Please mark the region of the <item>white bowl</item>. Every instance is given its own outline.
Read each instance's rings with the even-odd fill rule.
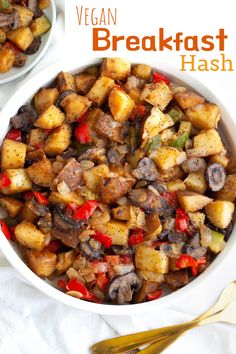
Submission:
[[[46,52],[49,46],[51,41],[54,28],[54,26],[56,19],[56,9],[55,5],[54,0],[51,0],[51,4],[49,8],[44,10],[44,11],[51,23],[51,27],[49,31],[41,37],[42,41],[41,45],[39,49],[35,54],[31,55],[27,55],[27,61],[25,65],[21,68],[19,68],[13,67],[9,72],[5,73],[0,73],[0,85],[5,84],[11,81],[15,80],[19,78],[25,74],[35,66],[42,58]]]
[[[50,285],[50,281],[44,281],[32,272],[22,260],[18,250],[2,235],[0,235],[0,248],[8,260],[28,282],[49,296],[63,303],[79,309],[101,314],[120,315],[127,315],[147,312],[170,306],[178,300],[183,300],[188,297],[188,301],[195,301],[192,295],[197,288],[204,286],[207,292],[207,282],[216,272],[217,268],[223,266],[224,261],[236,246],[236,227],[235,225],[229,240],[224,250],[220,253],[207,270],[190,283],[181,289],[155,301],[138,304],[121,306],[117,305],[96,304],[77,299],[67,295]],[[19,107],[31,99],[33,95],[39,88],[47,86],[55,77],[60,70],[69,70],[72,72],[78,72],[90,65],[94,64],[99,61],[86,61],[86,66],[77,68],[72,68],[60,67],[61,64],[57,64],[42,71],[25,83],[10,99],[5,106],[1,113],[0,122],[0,141],[2,141],[9,128],[9,118],[16,114]],[[167,74],[170,79],[179,84],[191,87],[203,95],[206,99],[219,105],[223,119],[222,126],[228,142],[233,151],[235,151],[236,143],[234,139],[236,135],[236,127],[235,123],[228,113],[223,107],[219,99],[213,93],[209,91],[205,85],[188,75],[180,73],[177,69],[166,64],[158,63],[153,60],[145,60],[145,62],[160,71]]]

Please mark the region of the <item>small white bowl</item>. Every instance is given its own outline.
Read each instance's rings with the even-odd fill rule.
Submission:
[[[42,41],[41,45],[39,49],[35,54],[31,55],[27,55],[27,61],[25,65],[21,68],[18,68],[14,67],[9,71],[6,73],[0,73],[0,85],[5,84],[11,81],[18,79],[32,69],[42,58],[45,54],[51,42],[54,26],[56,19],[56,8],[54,0],[51,0],[51,4],[49,8],[45,9],[44,12],[47,16],[51,23],[51,27],[49,31],[41,37]]]
[[[0,248],[8,260],[24,278],[31,284],[47,295],[63,303],[74,307],[75,308],[101,314],[112,315],[127,315],[143,313],[160,309],[161,308],[170,306],[179,300],[183,301],[186,297],[189,301],[195,301],[193,295],[196,288],[205,287],[205,291],[211,291],[211,289],[207,289],[209,279],[215,275],[217,268],[222,267],[225,260],[231,252],[235,251],[236,245],[236,227],[235,225],[233,231],[225,248],[216,258],[207,270],[187,285],[181,289],[157,300],[140,304],[128,305],[109,305],[92,303],[77,299],[65,294],[51,285],[49,281],[44,281],[32,272],[26,264],[22,260],[18,249],[0,233]],[[74,67],[70,68],[63,67],[58,63],[42,71],[30,79],[12,96],[3,109],[0,115],[0,141],[2,141],[9,128],[9,120],[11,116],[15,115],[20,106],[31,100],[33,94],[39,90],[39,88],[49,85],[60,70],[69,70],[73,73],[82,71],[86,67],[100,62],[93,60],[86,62],[85,66],[77,68]],[[236,127],[235,123],[223,106],[220,100],[202,83],[187,74],[180,73],[179,70],[166,64],[158,63],[154,60],[147,59],[143,61],[159,71],[165,73],[173,81],[181,85],[188,86],[197,91],[208,100],[219,105],[221,110],[222,120],[221,127],[232,151],[236,151],[236,141],[234,138],[236,135]]]

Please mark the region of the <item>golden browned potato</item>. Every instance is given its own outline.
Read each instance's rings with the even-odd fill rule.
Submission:
[[[6,33],[1,27],[0,29],[0,44],[4,43],[6,39]]]
[[[111,213],[112,213],[113,218],[119,220],[124,221],[128,221],[131,217],[130,212],[130,208],[132,208],[128,205],[124,205],[126,206],[120,206],[112,209]]]
[[[75,75],[75,80],[77,91],[82,94],[85,95],[87,94],[94,84],[97,78],[97,76],[89,73],[88,72],[84,72],[77,75]]]
[[[109,171],[109,169],[107,165],[103,164],[96,166],[88,170],[84,171],[83,177],[85,185],[90,189],[92,190],[96,190],[98,187],[102,179],[108,175]]]
[[[145,240],[153,239],[154,238],[162,232],[162,225],[159,218],[158,213],[156,213],[156,212],[146,216],[146,225]]]
[[[188,189],[201,194],[204,194],[207,189],[207,183],[205,177],[204,172],[200,171],[198,172],[193,172],[189,173],[187,177],[184,181],[185,184],[187,188]]]
[[[146,271],[150,271],[159,273],[164,274],[168,273],[169,269],[169,260],[165,253],[146,246],[141,245],[136,248],[135,259],[135,264],[136,268],[142,270]]]
[[[71,192],[69,192],[61,194],[62,193],[56,192],[51,192],[50,196],[49,197],[49,202],[54,203],[54,204],[58,203],[66,205],[70,203],[74,203],[80,206],[85,202],[85,199],[81,196],[75,191]]]
[[[212,199],[207,197],[207,196],[202,195],[195,192],[189,191],[178,191],[177,193],[178,201],[182,209],[186,212],[193,212],[197,211],[201,209],[211,202],[212,202]]]
[[[28,136],[27,142],[29,146],[36,148],[39,148],[43,146],[43,144],[48,136],[48,134],[46,131],[39,128],[35,128],[37,129],[32,129]]]
[[[1,197],[0,200],[0,206],[4,208],[7,212],[9,216],[14,218],[20,211],[23,205],[23,203],[13,198],[5,197]]]
[[[38,4],[40,9],[43,10],[47,8],[51,5],[51,0],[38,0]]]
[[[151,271],[145,270],[138,270],[138,272],[137,272],[141,277],[147,281],[154,282],[158,285],[164,282],[165,281],[165,277],[164,274],[159,273]]]
[[[106,204],[111,204],[115,202],[118,198],[122,197],[131,189],[135,182],[135,179],[121,176],[117,176],[119,177],[114,177],[106,178],[101,181],[100,187],[101,197],[102,201]]]
[[[152,105],[159,108],[162,112],[163,111],[173,98],[173,94],[168,85],[166,85],[163,81],[156,83],[146,84],[141,94],[141,95],[140,99],[146,101]]]
[[[14,7],[17,11],[19,15],[20,25],[20,27],[28,27],[33,19],[34,14],[33,13],[28,7],[19,5],[14,5]]]
[[[101,75],[104,76],[109,77],[114,80],[120,80],[122,81],[126,79],[130,74],[131,69],[131,65],[129,61],[125,59],[121,58],[105,58],[107,59],[103,59],[103,62],[101,68]]]
[[[32,223],[28,221],[25,220],[16,226],[15,231],[15,236],[18,242],[24,246],[31,249],[39,250],[39,251],[43,249],[47,243],[48,241],[48,235],[43,234],[42,232],[38,230],[36,226]]]
[[[60,72],[58,76],[57,77],[57,81],[58,89],[60,93],[69,90],[76,91],[75,79],[73,75],[67,72],[62,72],[64,71]]]
[[[61,102],[61,107],[65,110],[66,114],[66,120],[68,123],[72,123],[76,121],[83,113],[85,113],[92,103],[89,99],[83,96],[77,95],[76,93],[72,93],[72,94],[66,96]]]
[[[174,167],[167,170],[160,170],[158,176],[158,181],[163,182],[168,182],[172,180],[174,180],[178,178],[182,179],[184,176],[183,170],[178,166],[174,166]]]
[[[3,194],[13,194],[28,191],[32,189],[32,183],[25,169],[9,169],[7,170],[6,171],[7,177],[9,178],[11,182],[9,186],[4,188],[2,186],[0,189]]]
[[[200,149],[201,151],[201,157],[204,157],[214,155],[221,153],[224,147],[220,136],[218,132],[214,129],[210,129],[208,130],[202,131],[197,135],[193,138],[194,144],[194,149]]]
[[[31,30],[33,35],[35,38],[39,37],[47,32],[48,32],[51,27],[51,24],[49,20],[45,14],[40,17],[34,19],[31,24],[30,27]]]
[[[25,163],[27,145],[23,143],[16,141],[8,139],[5,139],[2,146],[1,164],[1,168],[2,170],[23,168]]]
[[[168,182],[167,183],[167,188],[169,192],[174,192],[184,190],[186,190],[186,186],[184,182],[185,181],[183,181],[179,178],[176,179]]]
[[[136,64],[132,69],[132,73],[137,77],[144,80],[149,80],[151,75],[151,66],[143,64]]]
[[[206,129],[217,128],[218,123],[220,119],[220,114],[218,106],[214,104],[210,103],[201,103],[203,104],[199,104],[187,109],[185,113],[190,122],[192,123],[194,127],[200,130]]]
[[[57,256],[56,254],[49,251],[49,250],[46,249],[42,251],[32,250],[28,252],[28,262],[29,266],[32,270],[34,272],[39,276],[43,277],[47,277],[53,274],[56,269],[57,260]]]
[[[158,109],[160,108],[154,107],[151,111],[151,115],[146,119],[143,127],[143,131],[142,138],[143,140],[150,139],[151,139],[156,136],[161,132],[166,129],[174,125],[174,121],[172,119],[169,115],[165,114]]]
[[[64,119],[64,113],[58,108],[54,105],[50,105],[46,110],[41,113],[34,124],[37,127],[44,129],[53,129],[59,126],[63,123]]]
[[[232,202],[234,202],[236,198],[236,174],[231,174],[233,175],[227,175],[225,184],[223,188],[219,191],[216,193],[217,199],[224,200]]]
[[[27,172],[30,178],[33,182],[34,183],[43,187],[50,187],[55,177],[55,175],[53,171],[52,164],[50,160],[46,158],[34,163],[26,169]]]
[[[182,109],[186,109],[191,107],[202,103],[205,101],[203,97],[200,96],[200,95],[190,91],[186,90],[182,91],[181,91],[174,94],[174,97],[176,101]]]
[[[109,95],[111,90],[115,83],[111,78],[104,76],[102,76],[98,78],[90,90],[87,95],[87,98],[99,107],[106,101]]]
[[[229,162],[229,158],[227,156],[219,154],[218,154],[216,155],[211,156],[210,160],[209,161],[210,164],[217,163],[221,164],[225,169],[227,167]]]
[[[65,273],[72,265],[76,258],[75,250],[69,250],[71,251],[60,253],[58,255],[58,261],[56,265],[56,268],[58,275]]]
[[[59,154],[60,154],[67,149],[70,144],[70,142],[72,131],[71,126],[68,124],[64,123],[58,127],[50,134],[45,143],[44,148],[45,153],[51,156],[55,156]]]
[[[16,57],[13,51],[9,48],[3,48],[5,49],[0,49],[0,73],[5,73],[7,72],[13,67],[15,60]]]
[[[7,32],[7,39],[8,39],[20,49],[23,51],[27,51],[26,50],[31,44],[34,38],[32,33],[29,27],[20,27],[18,28]]]
[[[175,148],[167,146],[161,146],[149,156],[156,162],[157,166],[163,170],[168,170],[177,165],[179,165],[186,160],[186,153]]]
[[[205,214],[201,212],[189,212],[188,215],[190,219],[191,222],[195,228],[200,229],[204,225],[205,221]]]
[[[108,235],[112,238],[112,244],[115,245],[127,246],[128,242],[129,229],[128,228],[126,224],[119,221],[111,220],[105,225],[97,225],[97,230],[104,233]]]
[[[54,105],[59,95],[59,92],[57,88],[42,88],[39,92],[35,94],[34,99],[34,105],[37,112],[39,114],[46,110],[47,109],[52,105]]]
[[[115,120],[119,122],[123,122],[127,121],[135,106],[134,102],[126,92],[116,85],[115,87],[113,87],[110,93],[108,101],[109,107],[113,116]]]
[[[211,223],[215,226],[223,229],[227,227],[229,224],[231,222],[234,210],[234,205],[233,203],[229,201],[220,200],[216,200],[212,202],[205,206],[205,211],[207,216]]]

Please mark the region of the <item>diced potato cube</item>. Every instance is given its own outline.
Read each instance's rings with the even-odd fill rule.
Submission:
[[[187,90],[183,90],[185,91],[182,91],[175,93],[174,97],[177,102],[182,109],[186,109],[191,107],[202,103],[205,101],[204,98],[197,94],[193,92]]]
[[[58,108],[54,105],[50,105],[46,110],[42,112],[34,124],[37,127],[44,129],[53,129],[59,126],[63,123],[64,119],[64,113]]]
[[[7,39],[8,39],[20,49],[23,51],[27,51],[26,50],[30,45],[32,42],[34,38],[32,33],[29,27],[20,27],[18,28],[7,32]]]
[[[162,231],[162,225],[160,221],[159,217],[157,213],[153,213],[151,214],[146,216],[146,227],[145,236],[145,240],[156,239],[157,235],[159,235]]]
[[[67,149],[70,144],[71,135],[72,133],[71,126],[65,123],[64,123],[58,127],[50,134],[45,143],[44,148],[45,153],[49,155],[50,156],[55,156],[59,154],[60,154]]]
[[[34,99],[34,105],[37,112],[38,113],[40,114],[41,113],[47,109],[52,105],[54,105],[59,95],[59,92],[57,88],[42,88],[39,92],[35,94]]]
[[[61,107],[65,109],[66,115],[66,120],[68,123],[72,123],[76,121],[83,113],[85,113],[92,103],[89,99],[83,96],[77,95],[76,93],[72,93],[64,98],[61,102]]]
[[[7,197],[1,197],[0,200],[0,206],[6,210],[9,216],[14,218],[20,211],[23,205],[21,202],[15,199]]]
[[[53,171],[52,164],[50,160],[46,158],[45,158],[41,160],[32,164],[32,165],[27,168],[27,172],[32,181],[36,184],[45,187],[50,187],[52,184],[53,180],[55,177],[55,175]]]
[[[37,250],[41,250],[45,247],[46,243],[48,240],[48,235],[43,234],[42,232],[38,230],[36,226],[30,222],[26,221],[23,221],[15,227],[15,236],[18,242],[24,246],[28,248]]]
[[[32,184],[30,179],[25,169],[8,169],[7,171],[6,169],[6,173],[11,182],[11,183],[8,187],[0,188],[1,192],[4,194],[13,194],[27,191],[32,189]]]
[[[78,92],[84,95],[86,95],[92,87],[94,84],[97,78],[96,75],[91,74],[87,72],[83,72],[85,73],[81,73],[75,76],[75,81],[77,89]]]
[[[126,206],[120,206],[112,209],[112,214],[113,218],[118,220],[127,221],[129,220],[131,216],[130,213],[130,206]]]
[[[112,238],[112,244],[115,245],[127,246],[128,242],[129,229],[128,228],[126,224],[119,221],[110,220],[106,225],[97,225],[97,230],[103,232]]]
[[[4,49],[0,49],[0,73],[5,73],[9,71],[13,66],[16,58],[14,52],[10,48],[6,48]]]
[[[74,203],[80,206],[85,202],[85,199],[79,195],[76,191],[72,191],[74,192],[70,192],[62,194],[58,192],[51,192],[51,193],[49,197],[49,202],[56,204],[56,203],[60,203],[66,205],[70,203]]]
[[[104,76],[102,76],[98,78],[90,90],[87,95],[88,99],[98,106],[99,107],[106,101],[111,91],[111,90],[115,83],[111,78]]]
[[[199,210],[206,206],[208,204],[212,202],[212,199],[198,193],[190,191],[178,191],[177,193],[178,201],[182,209],[186,212],[194,212]]]
[[[156,83],[146,84],[141,94],[141,100],[145,100],[146,101],[152,105],[159,108],[162,112],[163,111],[173,98],[173,95],[169,87],[163,81]]]
[[[6,39],[6,33],[1,27],[0,29],[0,44],[4,43]]]
[[[35,273],[39,276],[44,277],[49,277],[56,270],[57,256],[55,253],[49,251],[49,250],[46,249],[42,251],[33,250],[29,251],[28,256],[28,260],[29,266],[33,271]]]
[[[205,206],[205,211],[208,218],[213,225],[220,228],[225,229],[230,223],[232,219],[234,210],[234,205],[231,201],[216,200],[212,202]]]
[[[88,188],[92,190],[96,190],[98,187],[102,179],[108,175],[109,171],[109,169],[107,165],[103,164],[96,166],[88,170],[84,171],[83,177],[85,184]]]
[[[66,91],[71,91],[69,90],[76,91],[75,77],[71,74],[67,72],[60,72],[57,78],[57,81],[58,89],[60,93]]]
[[[178,178],[172,181],[167,182],[167,186],[168,192],[173,192],[186,190],[186,186],[184,182],[183,180],[182,182],[182,180]]]
[[[131,69],[131,65],[129,61],[125,59],[121,58],[106,58],[108,59],[104,59],[101,68],[101,75],[104,76],[109,77],[114,80],[119,80],[124,81],[130,74]]]
[[[191,222],[195,228],[200,229],[204,225],[205,221],[205,214],[201,212],[189,212],[188,215],[190,219]]]
[[[51,0],[38,0],[38,4],[40,9],[43,10],[49,7],[51,3]]]
[[[25,27],[29,26],[32,20],[34,15],[33,13],[28,7],[19,5],[14,5],[14,7],[17,11],[19,15],[20,25],[20,27]]]
[[[195,128],[202,130],[205,129],[217,128],[218,123],[220,119],[220,115],[218,106],[214,104],[210,103],[202,103],[187,109],[185,112],[186,115]]]
[[[60,253],[58,255],[58,261],[56,267],[56,268],[58,275],[65,273],[72,265],[76,258],[75,251],[73,250],[69,250],[71,251]]]
[[[188,189],[201,194],[204,194],[207,189],[207,183],[204,174],[205,173],[200,171],[198,172],[193,172],[189,173],[187,177],[184,181],[185,184],[187,188]]]
[[[224,147],[223,146],[221,138],[218,132],[214,129],[208,129],[210,130],[203,131],[197,135],[193,138],[194,142],[194,149],[203,149],[203,152],[202,157],[209,156],[221,153]]]
[[[143,64],[137,64],[136,66],[135,64],[132,70],[133,75],[134,75],[139,78],[145,80],[149,80],[151,75],[151,66]]]
[[[139,270],[138,273],[141,277],[147,281],[152,282],[154,282],[160,284],[164,282],[165,281],[165,277],[164,274],[161,274],[156,272],[144,270]]]
[[[32,129],[29,134],[28,137],[27,141],[28,145],[33,147],[36,148],[43,146],[43,144],[48,136],[48,133],[42,129],[36,128],[37,129]]]
[[[159,273],[164,274],[168,273],[169,269],[169,260],[165,253],[146,246],[140,246],[136,247],[135,260],[135,264],[136,268],[142,270],[147,271],[151,271]]]
[[[33,35],[35,38],[39,37],[47,32],[48,32],[51,27],[51,24],[49,20],[45,14],[40,17],[34,19],[31,24],[30,27],[31,30]]]
[[[161,146],[155,151],[151,154],[151,158],[156,162],[157,166],[163,170],[168,170],[175,166],[180,164],[185,161],[186,157],[186,153],[175,148],[166,146]]]
[[[116,86],[114,87],[113,87],[110,93],[108,101],[111,112],[115,120],[119,122],[123,122],[127,121],[135,106],[134,102],[124,90],[117,86]]]
[[[16,141],[8,139],[5,139],[2,146],[1,164],[1,168],[2,170],[11,169],[23,168],[24,167],[26,155],[27,145],[23,143]]]
[[[151,111],[151,115],[147,118],[144,124],[143,131],[142,139],[147,140],[145,139],[150,139],[154,137],[160,133],[162,131],[174,125],[174,122],[170,116],[161,112],[157,107],[153,107]]]
[[[225,184],[223,188],[216,194],[217,198],[217,199],[224,200],[232,202],[234,202],[236,198],[236,174],[231,174],[233,175],[227,175]]]
[[[179,166],[175,166],[167,170],[160,170],[158,176],[158,180],[161,182],[165,182],[165,183],[178,178],[182,179],[184,177],[184,173],[182,169]]]
[[[221,164],[224,168],[226,168],[229,162],[229,158],[227,156],[219,154],[211,156],[210,160],[209,161],[210,164],[217,163]]]

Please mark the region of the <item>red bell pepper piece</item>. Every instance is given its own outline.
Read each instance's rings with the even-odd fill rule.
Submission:
[[[57,254],[59,252],[62,245],[61,241],[59,240],[53,240],[48,244],[47,249],[51,252]]]
[[[22,137],[21,130],[17,129],[12,129],[7,133],[6,138],[8,139],[21,142],[22,141]]]
[[[20,52],[20,50],[14,45],[10,42],[9,41],[5,41],[5,43],[3,45],[3,49],[10,49],[15,53],[13,54],[18,55]]]
[[[132,256],[128,255],[120,255],[120,262],[123,264],[128,264],[132,263]]]
[[[12,238],[11,232],[8,226],[2,218],[0,221],[1,230],[5,236],[8,240],[11,240]]]
[[[153,83],[163,82],[167,84],[168,85],[170,84],[170,80],[168,78],[161,74],[157,72],[153,72]]]
[[[108,235],[105,234],[101,232],[96,230],[95,232],[96,233],[90,236],[95,239],[105,246],[106,248],[110,248],[112,244],[112,238]]]
[[[105,290],[109,282],[109,281],[105,273],[99,273],[96,278],[96,283],[100,288],[101,290]]]
[[[75,136],[79,143],[82,144],[87,144],[91,142],[91,137],[89,135],[88,127],[86,123],[81,123],[83,124],[79,124],[75,130]]]
[[[188,228],[188,225],[186,219],[178,217],[176,217],[175,220],[175,230],[178,232],[183,233],[187,232]]]
[[[169,205],[174,207],[177,206],[177,196],[176,192],[165,192],[160,195],[166,200]]]
[[[74,212],[76,212],[79,208],[78,204],[74,203],[75,202],[70,202],[67,206],[68,209]]]
[[[48,205],[49,203],[47,199],[41,192],[36,191],[34,192],[33,193],[34,197],[36,198],[39,203],[44,205]]]
[[[188,255],[181,255],[179,259],[175,262],[176,267],[181,269],[190,267],[193,275],[197,275],[198,271],[198,266],[201,264],[205,264],[206,262],[205,258],[195,259],[192,257]]]
[[[82,124],[83,123],[84,123],[86,118],[87,118],[88,111],[85,112],[76,120],[77,122]]]
[[[135,108],[131,114],[129,119],[132,120],[138,119],[139,118],[143,119],[144,118],[148,115],[149,112],[147,108],[142,104],[137,104],[135,107]]]
[[[163,291],[162,289],[158,289],[158,290],[152,293],[149,293],[147,296],[147,300],[151,301],[154,300],[155,300],[161,297]]]
[[[97,260],[93,260],[95,261],[90,262],[91,267],[92,267],[95,274],[102,273],[106,273],[108,269],[108,267],[107,263],[102,261]]]
[[[73,217],[74,219],[87,220],[93,213],[97,207],[98,206],[98,202],[95,200],[88,200],[74,213]]]
[[[184,219],[187,221],[189,221],[190,220],[188,216],[182,209],[178,208],[176,210],[176,216]]]
[[[31,200],[34,196],[33,192],[25,192],[23,195],[26,200]]]
[[[61,279],[60,278],[57,282],[58,287],[64,290],[66,290],[66,281]]]
[[[143,242],[144,241],[143,230],[141,229],[136,229],[138,230],[133,230],[130,237],[129,238],[128,242],[130,246],[134,246]]]
[[[8,187],[11,183],[11,181],[6,172],[5,171],[1,173],[0,178],[0,186],[1,188],[5,188]]]
[[[76,291],[80,293],[81,293],[82,297],[81,298],[86,300],[93,301],[94,299],[94,295],[88,291],[87,287],[77,279],[75,278],[71,278],[73,279],[70,279],[66,286],[66,289],[69,291]]]

